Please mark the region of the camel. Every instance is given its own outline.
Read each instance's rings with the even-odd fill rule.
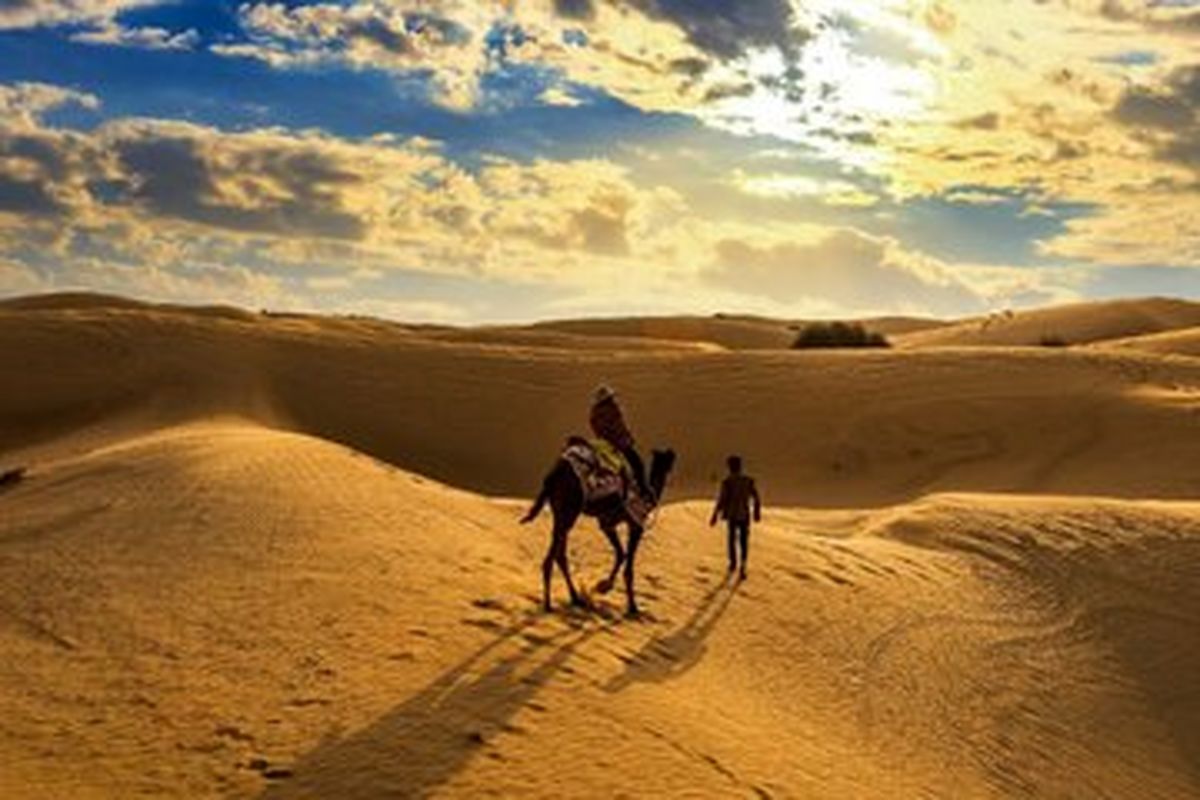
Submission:
[[[568,535],[581,515],[594,517],[613,548],[614,562],[608,577],[597,584],[596,591],[602,595],[610,591],[623,564],[628,616],[635,616],[639,613],[634,591],[634,559],[645,529],[626,510],[623,498],[615,495],[585,508],[583,488],[575,471],[566,460],[560,458],[544,479],[541,492],[521,521],[524,525],[534,520],[548,502],[553,515],[552,538],[542,566],[543,578],[543,605],[546,612],[551,610],[550,586],[553,568],[556,563],[564,575],[573,606],[586,606],[571,578],[567,555]],[[647,482],[660,502],[670,473],[677,456],[673,450],[653,450]],[[627,548],[623,548],[616,529],[622,522],[628,526]]]

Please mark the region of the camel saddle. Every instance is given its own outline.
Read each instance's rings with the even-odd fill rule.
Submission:
[[[628,514],[640,524],[644,524],[651,508],[636,492],[630,492],[629,488],[632,484],[632,473],[626,458],[610,443],[604,440],[574,436],[569,438],[561,457],[573,468],[583,490],[585,506],[591,506],[620,498]]]

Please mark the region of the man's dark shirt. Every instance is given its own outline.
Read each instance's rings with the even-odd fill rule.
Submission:
[[[726,519],[733,522],[748,522],[751,518],[751,502],[757,517],[759,513],[760,502],[754,480],[746,475],[739,474],[726,477],[722,483],[720,494],[717,505],[718,512]]]

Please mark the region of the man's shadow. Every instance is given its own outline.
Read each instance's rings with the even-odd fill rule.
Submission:
[[[599,626],[582,624],[544,635],[530,632],[539,616],[531,615],[517,622],[479,650],[446,671],[413,696],[365,728],[346,737],[323,741],[293,764],[288,780],[267,786],[260,798],[367,797],[421,797],[452,779],[486,743],[489,736],[506,728],[512,719],[565,664],[580,645],[599,631]],[[520,640],[519,649],[493,661],[478,674],[473,671],[501,647]]]
[[[697,609],[684,625],[668,634],[650,639],[628,661],[625,670],[605,684],[604,689],[609,692],[619,692],[638,682],[663,682],[680,677],[699,663],[707,649],[706,640],[728,607],[737,588],[721,582],[705,595]]]

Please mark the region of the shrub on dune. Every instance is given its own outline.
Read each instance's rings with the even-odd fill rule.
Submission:
[[[867,330],[861,323],[836,322],[809,324],[802,329],[793,344],[793,349],[865,348],[886,348],[891,346],[885,335]]]

